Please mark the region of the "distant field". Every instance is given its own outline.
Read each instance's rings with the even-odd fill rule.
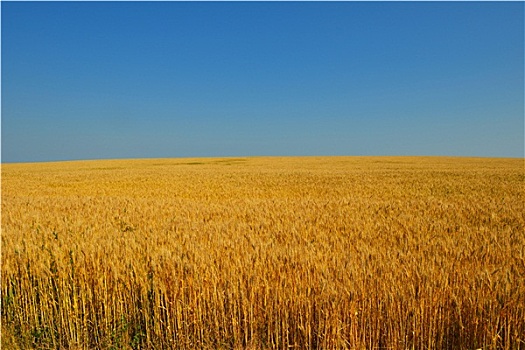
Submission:
[[[115,160],[22,164],[2,164],[1,309],[3,349],[286,349],[524,349],[525,345],[525,174],[524,159],[416,157],[332,157]]]

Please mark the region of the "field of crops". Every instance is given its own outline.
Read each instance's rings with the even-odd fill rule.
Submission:
[[[1,286],[2,349],[286,349],[525,349],[525,170],[523,159],[416,157],[339,157],[255,158],[116,160],[2,165]]]

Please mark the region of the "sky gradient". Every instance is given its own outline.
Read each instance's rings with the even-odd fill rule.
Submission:
[[[284,155],[441,155],[499,157],[524,157],[524,2],[201,2],[2,2],[2,151],[2,162],[50,161],[80,159]]]

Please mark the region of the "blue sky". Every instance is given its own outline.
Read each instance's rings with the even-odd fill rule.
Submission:
[[[113,158],[286,155],[432,155],[524,157],[524,2],[201,2],[2,2],[2,162]]]

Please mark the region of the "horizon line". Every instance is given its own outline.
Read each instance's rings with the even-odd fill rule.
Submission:
[[[188,159],[222,159],[245,158],[328,158],[344,157],[349,158],[353,157],[368,158],[380,157],[383,158],[472,158],[495,159],[506,159],[525,160],[524,156],[517,157],[507,156],[490,156],[468,155],[450,155],[400,154],[394,155],[376,154],[372,155],[356,154],[340,155],[336,154],[328,155],[317,155],[236,155],[214,156],[185,156],[163,157],[129,157],[89,158],[67,159],[47,160],[25,161],[5,161],[0,159],[0,164],[23,164],[46,163],[80,162],[112,161],[135,160],[140,160],[179,159],[183,160]]]

